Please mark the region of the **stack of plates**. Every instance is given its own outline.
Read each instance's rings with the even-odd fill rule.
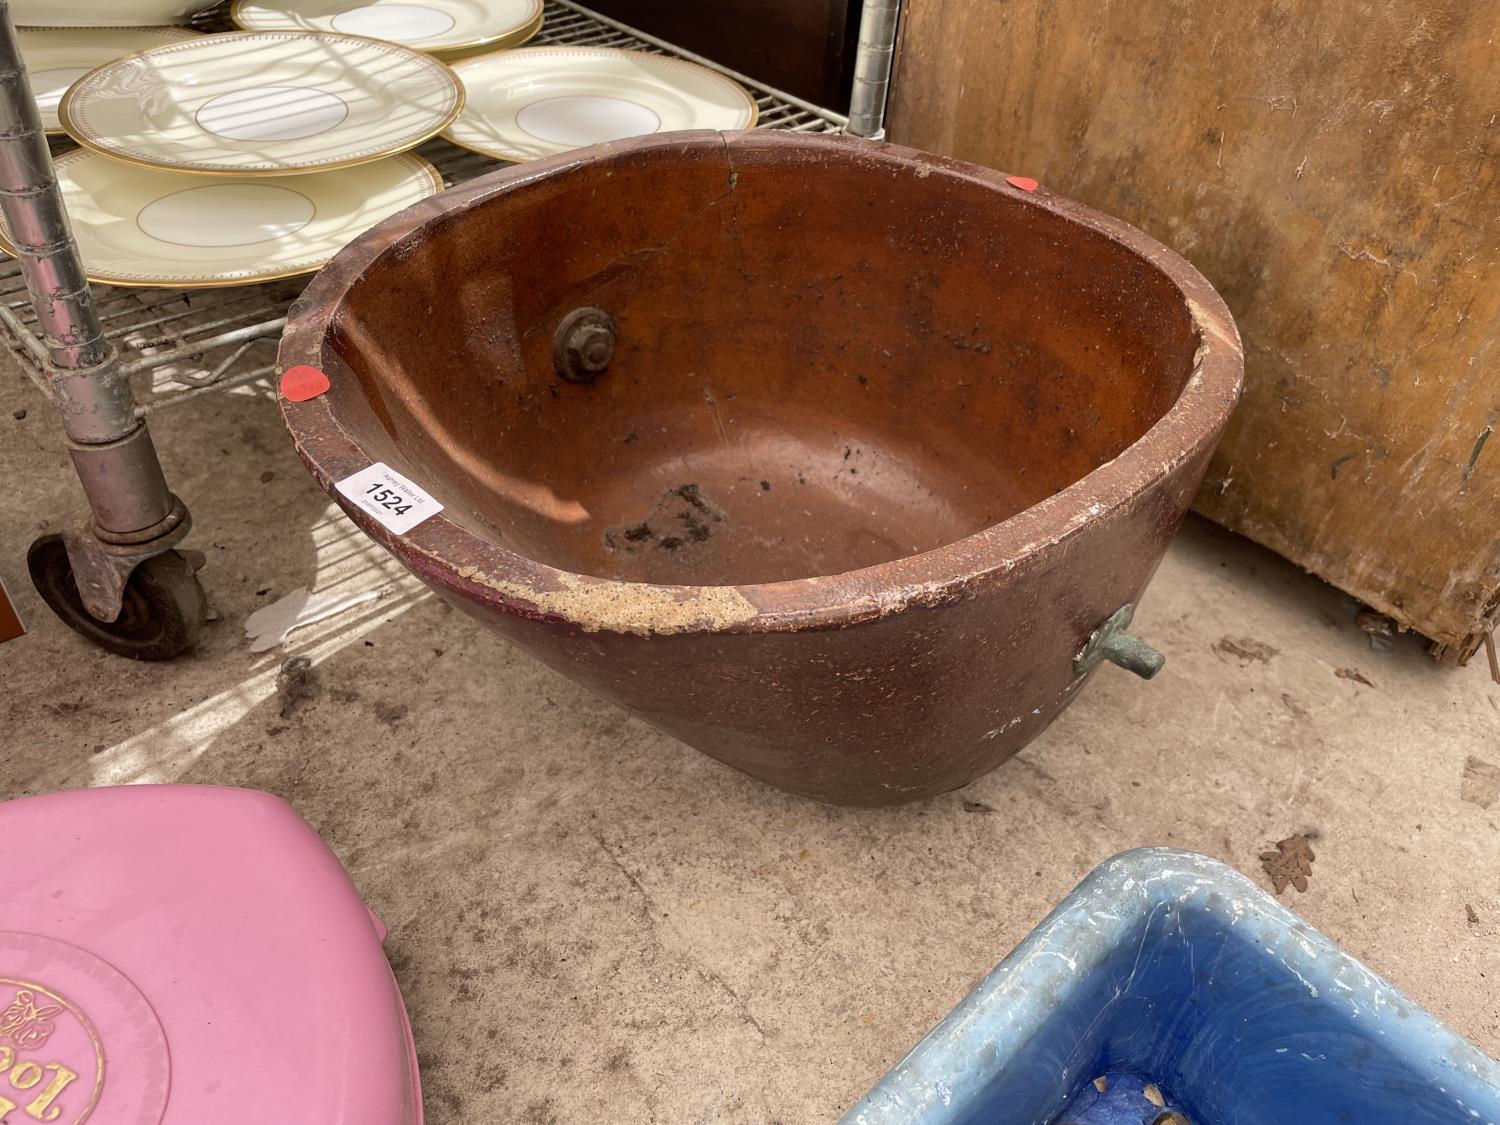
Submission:
[[[444,189],[440,175],[427,161],[407,153],[345,169],[311,175],[209,178],[134,166],[79,149],[56,159],[55,168],[90,280],[116,285],[203,288],[270,280],[315,272],[351,239],[393,213]]]
[[[92,27],[20,27],[18,36],[31,87],[41,113],[44,127],[49,134],[61,134],[63,130],[57,115],[58,106],[67,88],[92,69],[130,53],[169,43],[199,38],[198,33],[175,27],[128,27],[114,28]]]
[[[69,26],[23,27],[20,40],[46,128],[68,134],[84,148],[56,160],[58,178],[89,277],[109,284],[196,287],[240,284],[313,272],[349,240],[388,215],[442,190],[442,178],[428,162],[406,151],[440,133],[455,144],[502,160],[523,161],[591,144],[665,130],[750,128],[757,121],[757,103],[740,85],[707,68],[664,56],[604,48],[553,46],[517,49],[542,27],[543,0],[236,0],[230,14],[243,31],[210,36],[167,26],[125,26],[172,22],[207,6],[209,0],[11,0],[17,20]]]
[[[429,163],[405,151],[438,133],[455,119],[463,104],[463,89],[447,65],[428,55],[388,42],[336,34],[284,31],[200,35],[172,28],[26,29],[19,33],[43,115],[85,147],[54,162],[87,274],[100,283],[191,288],[241,284],[314,272],[351,239],[392,213],[443,190],[442,178]],[[146,0],[100,0],[97,14],[152,7]],[[154,5],[160,16],[186,9],[176,0]],[[88,6],[80,1],[60,5],[64,17]],[[9,249],[9,230],[0,230],[0,241]]]
[[[695,129],[737,130],[753,127],[758,115],[757,103],[740,85],[708,68],[669,57],[608,48],[552,46],[488,53],[453,64],[469,95],[463,113],[443,135],[454,144],[504,160],[523,161],[588,145],[656,132]]]
[[[519,45],[535,36],[543,24],[543,0],[331,0],[234,0],[230,15],[239,27],[250,30],[312,30],[364,36],[391,41],[449,58],[475,49],[496,50]]]
[[[391,43],[334,34],[298,32],[236,32],[153,48],[96,69],[77,81],[64,96],[58,112],[65,130],[83,146],[103,155],[148,167],[218,175],[287,175],[356,165],[409,149],[444,129],[462,109],[463,91],[450,69],[434,58]]]

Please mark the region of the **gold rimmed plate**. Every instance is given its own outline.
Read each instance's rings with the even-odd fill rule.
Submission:
[[[656,132],[695,129],[735,130],[753,127],[758,115],[757,103],[741,85],[706,67],[673,58],[610,48],[545,46],[483,54],[452,64],[468,92],[465,110],[442,135],[462,147],[504,160],[525,161],[597,143]]]
[[[50,135],[63,133],[57,114],[58,106],[67,89],[78,79],[98,66],[138,51],[165,44],[201,38],[201,34],[187,29],[170,27],[18,27],[17,34],[31,89],[41,115],[44,128]]]
[[[544,26],[544,16],[540,13],[533,23],[517,32],[515,36],[473,47],[435,50],[432,53],[450,65],[465,59],[490,52],[522,46],[537,36]]]
[[[214,178],[133,166],[77,149],[55,160],[57,177],[89,280],[113,285],[209,288],[292,277],[316,271],[350,240],[393,213],[443,190],[442,178],[431,164],[414,154],[402,154],[351,168],[292,177]],[[8,232],[0,223],[0,246],[13,251]]]
[[[58,113],[65,131],[86,148],[139,166],[222,175],[287,175],[352,166],[409,149],[441,131],[456,118],[464,103],[464,90],[449,67],[429,55],[388,42],[330,32],[230,32],[153,48],[101,66],[80,78],[63,97]]]
[[[499,49],[518,45],[536,35],[543,23],[543,0],[234,0],[230,16],[239,27],[251,30],[309,30],[352,34],[399,43],[419,50],[443,54],[478,48]]]

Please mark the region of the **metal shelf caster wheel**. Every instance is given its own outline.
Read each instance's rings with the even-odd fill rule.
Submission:
[[[120,612],[113,622],[99,621],[83,605],[62,534],[51,534],[34,541],[28,553],[28,567],[34,585],[50,609],[71,628],[96,645],[112,653],[143,660],[161,661],[175,658],[194,646],[207,616],[207,599],[190,559],[174,549],[146,559],[135,568],[125,584]]]

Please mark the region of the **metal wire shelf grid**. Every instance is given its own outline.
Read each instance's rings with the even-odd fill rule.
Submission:
[[[140,418],[212,391],[226,390],[268,378],[274,370],[275,345],[285,323],[287,307],[306,282],[306,278],[229,288],[189,291],[160,288],[91,287],[107,334],[120,351],[123,369],[132,376]],[[683,58],[725,72],[752,91],[760,110],[757,127],[809,132],[840,132],[846,119],[600,15],[571,0],[546,0],[544,27],[530,45],[557,44],[616,47]],[[0,322],[24,370],[46,394],[46,352],[17,261],[0,260]],[[417,150],[440,170],[449,186],[501,167],[502,163],[434,139]],[[225,3],[195,18],[194,26],[206,31],[227,30]]]

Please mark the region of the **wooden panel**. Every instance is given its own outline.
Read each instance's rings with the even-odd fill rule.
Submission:
[[[1279,552],[1440,643],[1470,648],[1500,597],[1500,436],[1500,223],[1500,21],[1495,4],[1460,0],[1377,0],[1353,5],[1297,0],[1170,0],[1149,4],[1071,0],[910,0],[904,19],[891,119],[892,139],[1040,178],[1045,185],[1127,219],[1188,256],[1217,285],[1236,315],[1246,346],[1248,389],[1196,502],[1201,511]]]
[[[859,5],[856,0],[590,0],[588,6],[615,19],[673,43],[810,102],[842,112],[848,109]]]

